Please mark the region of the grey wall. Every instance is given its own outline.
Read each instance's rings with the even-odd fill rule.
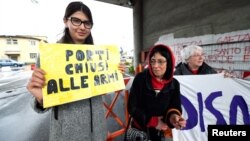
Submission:
[[[135,43],[135,63],[136,66],[140,60],[139,51],[146,50],[150,47],[157,41],[160,36],[165,34],[174,33],[175,38],[190,37],[208,34],[214,34],[230,32],[240,30],[250,29],[250,0],[135,0],[134,8],[134,21]],[[143,36],[139,37],[136,36]]]

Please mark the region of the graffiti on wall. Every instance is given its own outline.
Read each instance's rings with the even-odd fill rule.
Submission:
[[[220,69],[224,69],[238,71],[242,72],[250,70],[250,29],[248,30],[244,30],[221,34],[212,34],[200,36],[191,37],[187,38],[174,38],[173,34],[162,35],[156,43],[157,44],[159,43],[168,45],[172,47],[173,51],[175,54],[177,62],[175,63],[178,64],[182,59],[180,53],[183,48],[184,47],[190,45],[198,45],[203,47],[205,55],[205,61],[210,65],[215,68]]]

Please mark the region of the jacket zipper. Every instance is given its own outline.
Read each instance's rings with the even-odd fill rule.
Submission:
[[[90,108],[90,116],[91,128],[91,132],[93,132],[93,125],[92,112],[92,103],[91,98],[89,98]]]

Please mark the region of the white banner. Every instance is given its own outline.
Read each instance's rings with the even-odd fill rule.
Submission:
[[[217,125],[221,124],[226,125],[239,125],[250,124],[250,81],[240,79],[232,78],[226,78],[221,74],[214,74],[210,75],[194,75],[174,76],[180,82],[183,113],[184,118],[187,120],[187,125],[185,129],[181,130],[173,130],[173,137],[174,141],[207,141],[208,132],[207,129],[208,125]]]

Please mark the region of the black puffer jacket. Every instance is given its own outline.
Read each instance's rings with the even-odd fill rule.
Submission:
[[[139,123],[140,127],[146,130],[146,126],[148,123],[151,117],[156,116],[162,116],[164,117],[164,121],[168,124],[168,126],[173,128],[173,127],[169,122],[168,115],[167,117],[167,112],[172,109],[175,109],[181,112],[180,89],[180,85],[178,81],[174,78],[163,88],[157,96],[156,97],[156,93],[152,87],[151,82],[151,76],[148,69],[147,69],[140,73],[134,78],[132,86],[130,90],[130,94],[128,104],[128,110],[129,112],[135,120]]]
[[[193,73],[189,69],[187,64],[180,62],[182,63],[179,63],[176,67],[176,71],[175,69],[174,75],[193,75]],[[217,72],[211,67],[204,62],[203,63],[201,67],[200,67],[198,71],[198,75],[209,74],[216,74]]]

